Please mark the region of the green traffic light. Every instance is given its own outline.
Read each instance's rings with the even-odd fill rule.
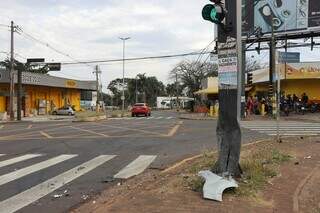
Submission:
[[[225,14],[223,8],[222,9],[221,5],[215,4],[216,5],[210,4],[206,4],[208,5],[205,5],[202,11],[202,15],[203,19],[207,20],[208,21],[212,22],[216,24],[221,24],[221,23],[225,17]]]
[[[211,11],[210,16],[213,21],[218,21],[217,16],[217,12],[215,8],[214,7]]]

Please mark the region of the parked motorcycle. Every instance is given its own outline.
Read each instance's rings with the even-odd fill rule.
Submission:
[[[301,114],[304,115],[308,110],[307,106],[300,100],[299,101],[295,103],[295,110],[297,114]]]
[[[310,107],[310,111],[311,113],[315,113],[320,111],[320,104],[318,103],[312,102],[314,103],[311,103]]]
[[[280,105],[280,110],[287,116],[289,116],[290,110],[290,104],[285,100],[281,102]]]

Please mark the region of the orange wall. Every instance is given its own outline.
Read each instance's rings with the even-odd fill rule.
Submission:
[[[296,94],[299,98],[305,92],[308,96],[310,100],[320,100],[320,79],[298,79],[296,80],[282,80],[281,83],[281,91],[285,91],[285,95],[291,94],[290,95]],[[258,83],[254,85],[254,89],[250,92],[250,95],[254,95],[259,91],[268,91],[268,84],[266,83]]]
[[[39,99],[46,100],[47,102],[47,113],[48,113],[55,108],[63,107],[65,103],[72,106],[74,105],[76,110],[79,111],[80,109],[80,90],[76,89],[58,88],[41,86],[25,85],[23,86],[26,93],[26,100],[25,98],[26,106],[26,113],[33,113],[34,110],[38,109],[38,103]],[[0,112],[4,112],[6,109],[6,98],[0,95]],[[0,86],[0,91],[4,91],[8,92],[9,90],[8,85],[2,84]]]

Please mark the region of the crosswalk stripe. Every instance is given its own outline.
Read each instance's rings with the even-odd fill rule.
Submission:
[[[300,129],[292,128],[279,128],[279,130],[286,131],[307,131],[305,130],[309,131],[308,130],[316,131],[320,131],[320,129],[318,128],[298,128]],[[255,128],[250,130],[257,131],[273,131],[278,129],[276,128]]]
[[[23,168],[19,170],[14,171],[10,173],[0,176],[0,186],[7,183],[15,180],[30,174],[41,170],[57,164],[69,159],[76,157],[78,155],[61,155],[56,157],[55,157],[45,161],[32,165],[28,167]]]
[[[1,212],[12,213],[32,203],[54,191],[60,188],[66,184],[83,175],[91,171],[99,166],[115,157],[115,155],[101,155],[76,167],[63,173],[44,182],[31,188],[4,201],[0,202],[0,208]]]
[[[28,154],[26,155],[25,155],[14,158],[3,161],[0,162],[0,168],[10,165],[23,161],[34,158],[42,156],[42,154]]]
[[[296,133],[291,134],[287,133],[283,133],[285,134],[279,134],[282,136],[316,136],[319,134],[294,134]],[[272,134],[267,134],[270,136],[275,136],[278,134],[274,133]]]
[[[125,167],[115,175],[114,174],[114,178],[125,179],[127,179],[131,177],[139,174],[143,172],[156,158],[156,156],[152,155],[142,155],[140,156]]]

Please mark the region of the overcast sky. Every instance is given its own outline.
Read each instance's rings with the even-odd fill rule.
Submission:
[[[121,0],[43,0],[3,0],[1,5],[0,12],[0,24],[10,25],[11,19],[26,32],[78,60],[101,59],[115,59],[122,58],[122,43],[117,37],[126,36],[131,37],[126,46],[126,57],[133,57],[148,56],[181,53],[199,50],[207,46],[213,38],[213,25],[202,20],[201,15],[202,7],[209,1],[201,0]],[[156,76],[166,84],[168,80],[168,72],[184,57],[178,59],[145,61],[135,62],[128,62],[126,66],[126,77],[133,77],[140,73],[146,73],[151,76]],[[44,58],[48,61],[71,61],[71,59],[61,55],[38,43],[30,40],[19,34],[15,34],[15,52],[26,58],[39,57]],[[64,77],[83,79],[94,79],[93,68],[85,65],[77,66],[63,66],[62,72],[52,74]],[[122,76],[122,63],[114,63],[101,66],[103,83],[105,88],[109,81]],[[0,27],[0,52],[4,52],[8,52],[10,47],[10,34],[7,27]],[[0,56],[3,60],[7,55],[1,53]],[[22,57],[16,56],[18,60],[25,61]]]
[[[213,39],[213,25],[203,20],[201,16],[202,7],[210,1],[203,0],[98,0],[2,0],[0,11],[0,24],[9,25],[11,20],[21,27],[23,31],[45,42],[78,60],[105,59],[117,59],[122,58],[122,42],[117,38],[130,36],[132,38],[127,42],[126,57],[136,57],[183,53],[199,50],[207,46]],[[146,73],[150,76],[157,76],[159,80],[168,83],[168,72],[182,59],[193,59],[189,57],[176,59],[128,62],[126,66],[126,77],[134,77],[139,73]],[[15,33],[15,51],[21,55],[16,58],[25,61],[21,56],[27,58],[37,57],[44,58],[48,61],[71,61],[71,59],[61,55],[44,46],[21,35]],[[94,79],[93,68],[85,65],[64,66],[62,72],[50,73],[63,77],[89,80]],[[104,89],[110,81],[122,75],[122,63],[114,63],[101,66]],[[0,26],[0,59],[4,59],[10,47],[10,34],[7,27]],[[319,51],[315,54],[304,54],[301,58],[309,60],[317,60]],[[268,52],[264,52],[258,59],[264,60],[268,57]]]

